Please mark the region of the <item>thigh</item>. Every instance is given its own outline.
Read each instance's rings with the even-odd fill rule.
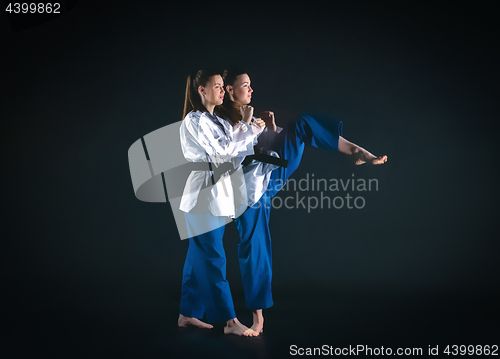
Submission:
[[[292,121],[283,129],[277,137],[273,145],[273,149],[277,151],[281,158],[288,160],[288,164],[287,168],[280,167],[272,171],[270,182],[268,188],[272,198],[286,182],[290,176],[294,173],[300,164],[306,144],[319,148],[323,148],[332,151],[337,151],[339,138],[342,134],[343,122],[328,118],[317,116],[313,117],[303,114]]]
[[[250,207],[240,216],[234,219],[240,238],[241,242],[244,243],[252,239],[253,236],[262,234],[262,231],[269,231],[268,227],[271,207],[270,194],[266,190],[257,203]]]
[[[188,213],[184,212],[184,216],[186,221],[187,233],[190,239],[199,237],[203,238],[204,242],[210,243],[215,241],[219,237],[222,239],[224,232],[226,222],[226,217],[218,216],[214,216],[209,213]]]

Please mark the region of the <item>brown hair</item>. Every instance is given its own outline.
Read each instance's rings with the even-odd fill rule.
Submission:
[[[242,120],[242,116],[238,106],[232,101],[230,97],[228,92],[226,91],[224,95],[224,99],[223,104],[215,107],[215,113],[220,117],[229,120],[234,124]],[[237,76],[248,73],[240,69],[234,68],[230,70],[225,70],[222,76],[224,81],[224,86],[234,86]]]
[[[198,87],[201,86],[205,87],[212,76],[220,75],[220,72],[214,69],[210,69],[208,70],[201,70],[192,73],[188,75],[187,80],[185,98],[183,116],[184,119],[188,113],[192,111],[198,111],[206,112],[207,110],[203,104],[200,96],[198,92]]]

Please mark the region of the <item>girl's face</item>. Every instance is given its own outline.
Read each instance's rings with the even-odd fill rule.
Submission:
[[[250,79],[247,74],[243,74],[238,76],[232,86],[228,85],[226,86],[230,99],[238,105],[246,105],[250,103],[253,90],[250,86]]]
[[[206,104],[215,106],[223,104],[224,92],[225,94],[222,77],[219,75],[213,75],[207,83],[205,87],[201,86],[200,85],[199,90],[202,100],[206,101]]]

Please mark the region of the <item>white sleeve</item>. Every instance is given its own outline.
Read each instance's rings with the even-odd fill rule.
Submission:
[[[259,128],[258,126],[246,124],[244,121],[239,121],[233,128],[233,138],[235,141],[239,141],[246,140],[247,137],[251,137],[252,142],[262,133],[263,129],[264,128]],[[247,140],[250,141],[250,139]]]
[[[218,126],[205,116],[203,114],[200,118],[198,136],[198,141],[200,144],[210,156],[216,156],[226,161],[230,161],[233,157],[244,157],[248,155],[254,154],[253,147],[249,148],[248,143],[253,142],[253,136],[245,133],[248,132],[240,129],[242,128],[234,129],[239,132],[233,133],[233,141],[227,140],[225,136],[222,135],[222,129],[215,127]]]
[[[185,158],[189,161],[197,161],[199,156],[199,151],[198,149],[199,145],[197,140],[198,128],[198,118],[189,114],[184,118],[184,119],[180,127],[180,136],[181,148]]]
[[[277,130],[275,131],[270,130],[266,127],[264,131],[262,133],[258,138],[258,144],[262,147],[266,149],[270,148],[272,143],[280,132],[284,129],[282,128],[277,126]]]
[[[236,126],[240,126],[246,128],[245,132],[246,131],[253,134],[256,130],[251,128],[255,126],[252,126],[244,122],[245,121],[239,121]],[[255,135],[253,139],[252,146],[253,146],[257,145],[259,136],[264,132],[262,131],[261,131]],[[253,122],[253,119],[252,120]]]

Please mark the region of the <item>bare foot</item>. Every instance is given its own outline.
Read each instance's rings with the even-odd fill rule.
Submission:
[[[227,324],[224,328],[224,333],[227,334],[234,334],[240,336],[258,336],[259,334],[253,330],[240,323],[237,318],[227,320]]]
[[[180,314],[178,320],[178,326],[181,327],[195,326],[201,328],[205,328],[210,329],[214,327],[210,324],[203,322],[197,318],[187,317]]]
[[[354,148],[353,150],[353,154],[352,154],[355,165],[361,165],[365,163],[368,163],[374,165],[378,165],[383,164],[387,162],[388,158],[386,155],[378,157],[375,156],[369,152],[361,148]]]
[[[258,309],[260,310],[254,310],[253,313],[253,324],[251,328],[251,329],[257,333],[258,333],[258,335],[263,333],[263,327],[264,319],[262,313],[262,309]]]

